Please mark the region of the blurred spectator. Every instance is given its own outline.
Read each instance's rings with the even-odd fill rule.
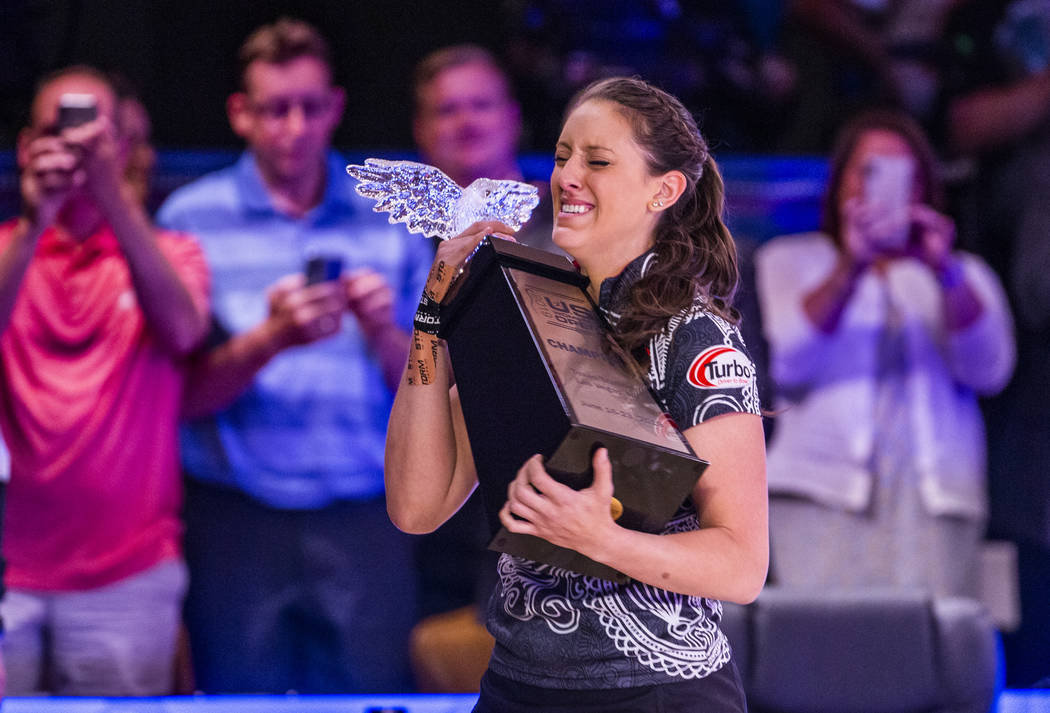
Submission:
[[[156,208],[149,204],[152,177],[156,164],[157,157],[151,141],[152,125],[149,114],[140,97],[127,80],[117,77],[114,82],[118,92],[118,114],[123,136],[128,146],[128,156],[125,171],[125,178],[135,198],[144,206]]]
[[[206,692],[349,693],[405,690],[408,681],[407,634],[416,614],[410,540],[391,525],[385,511],[382,468],[386,422],[393,392],[407,358],[407,330],[433,254],[429,245],[371,211],[372,204],[356,195],[342,159],[329,149],[332,135],[342,116],[345,92],[333,83],[327,43],[314,28],[300,21],[284,19],[256,30],[240,48],[241,88],[227,100],[231,127],[249,146],[236,164],[175,191],[159,211],[159,222],[197,232],[213,269],[216,342],[229,338],[201,358],[187,393],[187,415],[202,415],[224,408],[213,417],[197,419],[184,432],[184,464],[187,471],[186,549],[191,575],[186,614],[198,684]],[[309,256],[341,259],[347,273],[307,286],[301,272]],[[324,337],[314,345],[283,349]]]
[[[958,0],[789,0],[784,44],[786,53],[798,70],[798,101],[783,120],[778,147],[792,151],[824,152],[840,127],[861,109],[877,105],[893,105],[924,122],[931,119],[938,93],[937,55],[945,12]]]
[[[33,102],[29,126],[18,136],[23,215],[0,227],[0,357],[3,361],[0,420],[11,455],[12,474],[3,537],[9,590],[0,608],[7,628],[3,647],[8,670],[8,693],[17,695],[49,691],[62,695],[161,695],[171,691],[175,642],[186,579],[180,552],[178,510],[180,499],[176,431],[184,380],[183,357],[200,343],[207,329],[208,272],[199,246],[186,236],[153,229],[140,205],[128,197],[122,181],[127,148],[120,133],[116,94],[106,76],[89,67],[73,67],[44,79]],[[77,126],[65,121],[59,106],[69,94],[97,105],[97,117]]]
[[[960,198],[961,238],[1002,274],[1017,316],[1018,362],[1015,377],[1001,396],[984,403],[989,437],[990,533],[1012,539],[1018,545],[1021,604],[1021,627],[1003,636],[1009,686],[1027,686],[1050,674],[1046,653],[1050,650],[1050,447],[1050,299],[1050,21],[1050,3],[1045,0],[963,1],[948,19],[944,53],[944,128],[948,144],[957,154],[974,159],[976,171]]]
[[[783,586],[816,588],[889,586],[976,597],[979,547],[986,523],[985,441],[976,394],[993,394],[1004,386],[1014,365],[1012,320],[998,278],[978,257],[953,250],[954,225],[939,212],[940,192],[933,154],[917,124],[900,114],[879,112],[861,115],[843,129],[832,156],[822,232],[777,238],[759,248],[756,259],[759,291],[780,413],[768,460],[774,581]]]
[[[993,2],[964,2],[951,13],[946,25],[941,73],[943,77],[942,104],[944,144],[953,154],[971,157],[977,161],[976,175],[961,203],[961,238],[967,247],[981,253],[1002,276],[1008,274],[1012,244],[1027,211],[1047,201],[1032,190],[1032,181],[1039,179],[1050,165],[1050,47],[1050,3],[1027,0],[997,0]]]
[[[602,0],[528,0],[504,3],[507,28],[504,41],[510,70],[532,121],[533,146],[544,147],[556,142],[563,108],[572,95],[598,77],[639,74],[681,98],[694,114],[703,117],[704,134],[718,147],[737,152],[771,148],[779,132],[780,110],[791,101],[795,91],[795,71],[779,52],[780,0],[750,0],[740,3],[709,0],[647,2],[636,0],[609,3]],[[706,115],[707,108],[718,108]]]
[[[413,84],[415,104],[413,134],[423,160],[443,170],[463,187],[480,178],[524,180],[516,156],[521,130],[520,109],[512,94],[508,77],[490,52],[476,45],[459,45],[439,49],[424,57],[416,67]],[[416,564],[421,576],[421,611],[424,615],[475,602],[487,602],[496,555],[486,549],[490,534],[478,493],[474,495],[447,524],[431,535],[417,539]],[[549,184],[536,181],[542,199],[529,221],[515,237],[524,244],[565,255],[551,240],[552,208]]]
[[[464,188],[478,178],[524,181],[516,156],[521,130],[520,108],[512,93],[508,78],[491,53],[476,45],[460,45],[440,49],[424,57],[416,67],[413,84],[415,104],[413,135],[423,160],[439,168]],[[553,213],[549,183],[535,182],[542,200],[529,221],[515,237],[527,245],[565,255],[551,240]]]
[[[422,160],[441,169],[463,187],[480,178],[524,180],[515,155],[521,132],[520,111],[506,76],[491,53],[476,45],[459,45],[439,49],[425,56],[416,66],[413,79],[414,110],[413,133]],[[487,550],[490,533],[480,496],[476,491],[450,520],[431,535],[415,538],[416,569],[420,578],[420,614],[425,616],[487,601],[493,585],[497,553]],[[551,241],[552,209],[549,184],[539,184],[541,202],[518,236],[522,243],[564,255]],[[473,620],[482,627],[476,611]]]
[[[151,128],[150,118],[141,100],[134,96],[126,96],[120,99],[119,110],[122,126],[127,127],[129,148],[129,154],[125,177],[132,189],[136,198],[145,205],[149,196],[151,178],[156,162],[156,153],[150,142]]]

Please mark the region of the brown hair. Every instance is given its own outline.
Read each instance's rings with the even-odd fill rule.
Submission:
[[[320,61],[331,70],[331,56],[328,44],[315,27],[301,20],[284,17],[271,24],[258,27],[245,41],[238,52],[238,69],[242,89],[246,89],[245,82],[247,69],[253,62],[258,61],[274,64],[284,64],[301,57],[311,57]]]
[[[460,44],[442,48],[431,52],[417,63],[412,76],[412,91],[416,113],[421,109],[421,93],[425,87],[443,72],[459,66],[476,64],[489,66],[501,79],[508,98],[511,94],[511,88],[506,72],[493,53],[479,45],[471,44]]]
[[[871,131],[888,131],[901,137],[909,146],[916,159],[917,171],[915,178],[920,188],[920,201],[939,210],[943,209],[944,192],[939,173],[939,165],[933,149],[923,130],[915,120],[900,112],[888,109],[872,109],[860,113],[844,125],[837,135],[829,162],[829,175],[822,206],[821,229],[841,246],[841,218],[839,205],[845,169],[863,136]]]
[[[635,141],[641,147],[652,175],[678,170],[686,177],[687,185],[681,197],[661,215],[655,230],[654,243],[655,261],[648,273],[632,286],[628,305],[621,312],[616,331],[622,345],[645,362],[644,349],[650,337],[660,332],[671,317],[688,308],[699,291],[706,295],[709,310],[735,323],[739,321],[739,314],[731,305],[739,277],[735,244],[724,222],[724,185],[718,168],[690,112],[673,96],[639,79],[618,77],[598,81],[583,89],[570,103],[566,116],[586,101],[601,100],[615,103],[631,124]]]

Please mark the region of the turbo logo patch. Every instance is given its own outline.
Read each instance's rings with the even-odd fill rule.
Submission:
[[[709,389],[742,388],[747,386],[754,376],[752,364],[745,354],[731,346],[719,345],[706,349],[695,358],[688,371],[687,377],[690,384],[696,388]]]

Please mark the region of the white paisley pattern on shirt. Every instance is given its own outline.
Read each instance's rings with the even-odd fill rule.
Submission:
[[[540,618],[555,634],[571,634],[579,627],[583,608],[597,616],[607,636],[619,651],[653,671],[684,679],[702,678],[721,668],[731,659],[728,641],[717,625],[721,617],[721,603],[713,599],[679,594],[636,581],[623,585],[503,554],[500,559],[499,572],[504,597],[503,606],[506,613],[522,621]],[[664,530],[664,534],[696,530],[699,526],[695,510],[683,507]]]

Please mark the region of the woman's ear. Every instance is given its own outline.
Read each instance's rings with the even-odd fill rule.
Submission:
[[[658,191],[651,197],[650,206],[654,211],[662,211],[674,204],[682,195],[686,189],[688,182],[683,173],[679,171],[670,171],[659,178]]]

